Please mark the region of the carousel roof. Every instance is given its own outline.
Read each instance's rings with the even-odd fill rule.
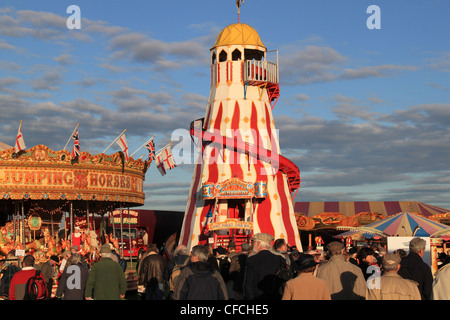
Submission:
[[[377,235],[383,234],[387,236],[407,236],[428,237],[440,231],[446,230],[450,227],[448,226],[426,218],[416,213],[406,212],[402,212],[395,215],[367,225],[361,228],[347,228],[351,230],[338,235],[337,237],[342,238],[350,237],[355,234],[362,234],[365,238],[370,239]]]
[[[2,151],[7,150],[12,148],[12,147],[0,141],[0,151]]]
[[[335,201],[330,202],[294,202],[294,211],[310,217],[326,212],[338,212],[348,217],[352,216],[361,212],[376,212],[381,214],[386,217],[398,214],[400,212],[416,212],[426,217],[429,217],[436,214],[442,214],[450,211],[450,210],[420,202],[414,201]]]

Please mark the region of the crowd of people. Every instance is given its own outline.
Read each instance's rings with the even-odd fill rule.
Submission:
[[[1,262],[0,285],[0,296],[2,300],[19,300],[38,299],[47,300],[51,299],[80,300],[88,299],[111,300],[124,298],[128,286],[125,274],[128,262],[120,256],[118,241],[112,235],[105,235],[102,241],[97,242],[94,238],[88,242],[84,239],[80,241],[82,232],[76,226],[74,230],[72,243],[64,239],[54,246],[49,246],[47,250],[33,248],[26,251],[26,255],[22,257],[16,257],[14,251],[9,252]],[[39,288],[39,280],[44,284],[38,290],[38,294],[32,298],[29,297],[30,283]]]
[[[270,234],[258,233],[252,239],[251,244],[243,243],[239,253],[232,241],[227,248],[219,247],[213,250],[209,245],[196,245],[189,253],[183,245],[177,247],[173,259],[167,262],[162,259],[144,258],[141,265],[148,271],[140,272],[141,290],[151,292],[159,291],[159,295],[146,296],[146,299],[203,300],[346,300],[413,300],[450,299],[450,290],[446,289],[450,267],[444,262],[433,279],[431,268],[422,260],[426,247],[426,241],[420,238],[413,238],[409,245],[409,253],[399,250],[388,254],[385,247],[381,246],[354,248],[347,250],[342,242],[335,241],[328,244],[325,251],[311,250],[303,253],[289,247],[283,239],[275,239]],[[151,283],[150,279],[154,280],[151,291],[145,285]]]
[[[170,259],[163,256],[156,245],[150,243],[145,253],[137,263],[136,270],[139,297],[144,300],[371,300],[427,300],[450,299],[450,291],[447,285],[450,275],[449,259],[444,259],[438,272],[433,276],[430,268],[423,260],[426,242],[420,238],[412,238],[408,253],[401,250],[388,254],[383,246],[346,249],[342,242],[336,241],[327,244],[324,250],[312,250],[301,252],[288,246],[284,239],[275,239],[271,234],[259,233],[252,237],[251,243],[242,243],[238,251],[233,241],[225,247],[213,248],[209,245],[196,245],[189,252],[183,244],[176,247]],[[86,300],[123,300],[127,291],[127,282],[124,268],[112,243],[100,245],[96,260],[82,254],[76,244],[59,255],[53,255],[44,261],[37,261],[33,255],[25,255],[20,267],[12,256],[2,266],[1,293],[11,300],[27,299],[27,281],[34,276],[41,277],[46,284],[47,294],[43,299]]]

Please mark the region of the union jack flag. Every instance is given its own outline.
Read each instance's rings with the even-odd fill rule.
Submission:
[[[72,157],[74,158],[80,156],[80,150],[79,137],[78,130],[76,130],[73,135],[72,137],[74,140],[74,146],[72,152]]]
[[[156,159],[155,146],[155,142],[152,138],[152,140],[148,142],[145,146],[145,147],[149,152],[149,160],[152,159]]]

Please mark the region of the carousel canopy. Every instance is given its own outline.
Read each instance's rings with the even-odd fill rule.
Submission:
[[[12,147],[0,141],[0,151],[2,151],[7,150],[12,148]]]
[[[427,217],[437,214],[443,214],[450,211],[449,209],[442,208],[424,203],[415,201],[332,201],[328,202],[294,202],[294,211],[305,215],[306,216],[311,217],[324,212],[338,212],[347,217],[352,216],[361,212],[376,212],[381,214],[386,217],[394,215],[400,212],[416,212],[426,217]]]
[[[406,212],[402,212],[395,215],[367,225],[361,228],[347,228],[351,230],[336,236],[339,238],[344,238],[353,236],[355,234],[362,234],[366,239],[371,239],[376,235],[384,234],[387,236],[409,236],[428,237],[440,231],[448,229],[448,226],[428,219],[416,213]]]

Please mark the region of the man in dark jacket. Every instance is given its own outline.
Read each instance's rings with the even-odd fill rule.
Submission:
[[[158,252],[158,247],[154,244],[149,244],[149,254],[142,260],[141,265],[139,269],[138,282],[138,286],[145,286],[145,300],[163,300],[164,280],[163,274],[166,266],[167,262]]]
[[[191,254],[190,263],[182,269],[177,282],[173,296],[174,300],[227,300],[228,298],[226,286],[220,274],[214,267],[214,266],[207,262],[208,258],[208,249],[202,245],[197,245],[192,248]]]
[[[414,238],[410,241],[409,248],[409,254],[405,257],[403,257],[400,264],[401,266],[398,272],[399,275],[406,279],[412,280],[418,283],[421,296],[422,300],[429,300],[431,297],[433,280],[432,273],[430,268],[422,259],[425,252],[426,241],[420,238]]]
[[[246,269],[244,283],[244,290],[247,300],[257,300],[262,299],[267,300],[282,299],[278,289],[273,286],[277,284],[277,272],[286,264],[282,256],[271,252],[271,244],[275,238],[271,235],[266,233],[257,233],[252,239],[253,250],[254,254],[249,256],[246,262]]]

